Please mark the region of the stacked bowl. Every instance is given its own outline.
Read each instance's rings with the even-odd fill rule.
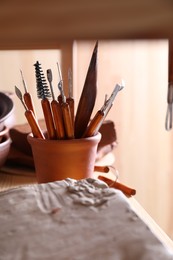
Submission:
[[[10,149],[11,141],[11,140],[9,136],[9,128],[8,126],[13,114],[14,106],[13,100],[11,98],[8,94],[9,93],[0,92],[0,168],[3,166],[6,161]]]

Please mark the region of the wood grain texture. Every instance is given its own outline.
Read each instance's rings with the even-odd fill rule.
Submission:
[[[148,0],[143,1],[133,0],[128,3],[126,0],[112,1],[114,0],[101,1],[97,0],[93,1],[83,1],[77,0],[71,1],[58,1],[54,0],[48,1],[42,0],[25,2],[21,0],[12,1],[13,0],[1,1],[0,6],[0,49],[26,49],[49,48],[57,48],[60,41],[66,40],[83,39],[110,39],[155,38],[171,38],[173,34],[172,26],[173,22],[173,4],[171,0],[156,0],[152,1]]]

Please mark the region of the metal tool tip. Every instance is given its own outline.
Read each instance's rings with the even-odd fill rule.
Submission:
[[[19,87],[18,89],[16,85],[15,88],[15,92],[18,98],[21,99],[22,98],[22,94],[20,90],[19,91]]]
[[[52,81],[52,73],[51,69],[47,69],[47,75],[48,81]]]
[[[95,48],[93,49],[97,50],[98,46],[98,41],[97,39],[95,46]]]
[[[121,82],[121,86],[125,87],[125,82],[122,78]]]

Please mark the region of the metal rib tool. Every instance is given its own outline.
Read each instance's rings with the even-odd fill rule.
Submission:
[[[105,101],[103,106],[101,108],[96,114],[89,124],[89,125],[86,130],[84,134],[84,137],[88,137],[93,136],[98,133],[99,130],[103,122],[111,108],[113,104],[113,102],[118,92],[123,89],[123,88],[124,87],[117,84],[116,85],[110,97],[110,98]]]

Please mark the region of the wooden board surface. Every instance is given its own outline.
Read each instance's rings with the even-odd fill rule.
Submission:
[[[83,1],[79,0],[69,1],[59,1],[53,0],[47,1],[43,0],[35,1],[32,0],[28,2],[19,0],[0,1],[0,49],[26,49],[49,48],[57,48],[60,42],[65,41],[70,41],[76,39],[118,39],[161,38],[168,38],[173,36],[172,23],[173,25],[173,2],[169,0],[157,0],[151,1],[147,0],[143,1],[133,0],[129,2],[125,0],[117,1],[112,0],[102,1],[98,0],[92,1]]]

